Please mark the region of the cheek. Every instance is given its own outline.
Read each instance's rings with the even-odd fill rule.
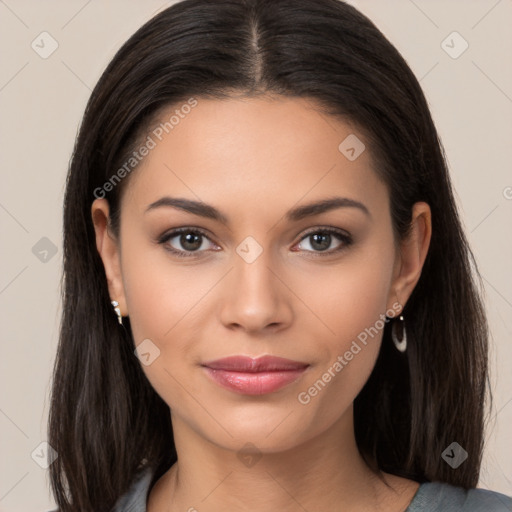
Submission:
[[[362,332],[379,322],[378,326],[382,327],[379,319],[386,311],[393,274],[394,248],[390,243],[381,243],[377,241],[367,248],[347,254],[340,264],[316,272],[314,281],[315,285],[306,289],[303,282],[303,295],[313,311],[318,312],[318,316],[327,328],[323,332],[333,340],[332,346],[339,352]],[[316,317],[309,315],[312,321]]]
[[[181,395],[183,390],[179,385],[187,382],[187,371],[196,363],[198,342],[208,330],[207,322],[211,319],[212,289],[222,276],[223,270],[212,272],[207,270],[207,266],[179,265],[172,261],[161,247],[152,247],[136,239],[127,233],[123,240],[122,262],[123,282],[132,333],[135,345],[144,347],[144,353],[150,352],[150,365],[143,364],[142,368],[156,391],[169,405]]]
[[[189,318],[195,314],[196,308],[201,302],[216,281],[215,277],[195,266],[179,265],[170,259],[161,246],[150,246],[147,241],[138,242],[128,234],[125,238],[122,256],[122,266],[124,290],[135,344],[146,338],[154,339],[156,343],[160,344],[173,337],[173,333],[180,328],[183,322],[189,322]]]
[[[297,399],[304,407],[311,408],[309,417],[326,425],[336,420],[340,412],[348,408],[360,391],[373,370],[380,348],[393,269],[394,249],[390,244],[376,244],[374,248],[349,257],[335,271],[331,269],[330,276],[315,281],[324,284],[323,290],[316,286],[308,296],[308,300],[314,310],[321,312],[320,317],[329,330],[319,344],[319,352],[323,351],[322,359],[315,367]]]

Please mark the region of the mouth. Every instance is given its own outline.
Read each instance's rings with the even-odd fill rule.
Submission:
[[[260,395],[275,392],[298,379],[310,365],[305,363],[283,358],[267,355],[255,359],[247,356],[233,356],[201,364],[207,375],[221,387],[237,393],[249,395]]]

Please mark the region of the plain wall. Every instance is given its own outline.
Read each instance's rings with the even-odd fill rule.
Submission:
[[[148,19],[171,3],[160,0],[132,1],[8,0],[0,3],[0,32],[2,55],[0,78],[1,137],[0,141],[1,169],[0,212],[2,255],[0,298],[2,337],[0,415],[0,511],[48,511],[55,505],[49,494],[48,471],[35,463],[31,455],[43,457],[39,444],[45,441],[51,372],[57,344],[60,307],[59,293],[62,250],[62,201],[68,162],[86,101],[104,68],[124,41]],[[486,287],[486,304],[493,337],[490,356],[494,405],[479,486],[512,495],[512,456],[510,426],[512,422],[512,346],[510,342],[512,329],[512,65],[512,2],[508,0],[435,1],[417,0],[360,0],[351,2],[376,23],[407,60],[423,87],[447,155],[461,213]],[[38,36],[45,30],[59,43],[55,52],[44,59],[30,46],[34,40],[41,52],[51,49],[49,36]],[[446,40],[452,54],[462,49],[463,40],[450,34],[456,30],[470,46],[457,58],[452,58],[441,45]]]

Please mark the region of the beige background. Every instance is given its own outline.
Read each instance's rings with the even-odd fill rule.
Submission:
[[[100,74],[121,44],[146,20],[171,3],[160,0],[142,1],[53,1],[0,0],[2,65],[0,70],[1,160],[0,218],[2,247],[0,294],[2,340],[0,414],[0,511],[45,511],[55,506],[48,489],[48,472],[33,461],[45,453],[39,444],[45,441],[50,376],[56,348],[60,310],[59,293],[62,248],[61,213],[65,177],[74,139],[87,99]],[[355,0],[350,2],[372,19],[404,56],[423,86],[448,157],[461,211],[486,287],[486,301],[493,337],[491,352],[491,378],[495,402],[479,486],[512,494],[512,456],[510,426],[512,422],[512,343],[512,234],[512,66],[512,0],[431,1],[423,0]],[[30,45],[45,30],[59,43],[55,52],[44,60]],[[440,44],[455,30],[470,46],[456,59],[448,55]],[[447,39],[453,53],[463,49],[463,40],[454,35]],[[57,253],[52,255],[51,244],[55,245]],[[48,35],[45,46],[51,48]]]

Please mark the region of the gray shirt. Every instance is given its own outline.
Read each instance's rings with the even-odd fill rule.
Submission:
[[[512,512],[512,497],[497,492],[481,489],[471,489],[467,490],[444,483],[438,482],[430,482],[421,484],[405,512]],[[146,512],[146,507],[152,473],[149,468],[139,473],[130,488],[117,502],[112,512]]]

